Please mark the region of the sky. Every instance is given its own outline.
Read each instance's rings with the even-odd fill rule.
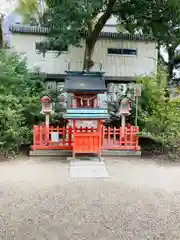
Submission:
[[[17,3],[17,0],[0,0],[0,13],[5,15],[6,16],[10,13],[12,12],[15,7]]]

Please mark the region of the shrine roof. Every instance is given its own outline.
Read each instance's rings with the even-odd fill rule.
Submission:
[[[64,87],[65,91],[70,92],[80,92],[78,93],[85,92],[106,92],[107,90],[104,77],[100,74],[88,74],[84,73],[86,74],[68,74],[65,80]]]

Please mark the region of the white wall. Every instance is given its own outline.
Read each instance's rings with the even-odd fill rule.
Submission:
[[[110,32],[117,33],[117,30],[116,25],[105,25],[102,30],[102,32]]]
[[[93,59],[95,62],[94,70],[98,70],[101,62],[106,76],[133,76],[140,75],[149,74],[156,71],[157,61],[157,52],[155,47],[155,43],[151,42],[131,41],[124,41],[112,39],[101,39],[97,41],[96,45]],[[45,57],[38,53],[35,48],[35,43],[41,41],[45,37],[38,35],[12,33],[12,45],[16,51],[20,53],[24,53],[27,58],[29,68],[40,67],[41,71],[48,73],[62,74],[67,70],[68,62],[72,63],[71,64],[71,70],[82,70],[82,67],[84,55],[84,47],[80,48],[69,47],[68,52],[62,54],[58,57],[54,52],[50,52],[46,53]],[[137,56],[107,55],[107,48],[130,48],[137,49]]]

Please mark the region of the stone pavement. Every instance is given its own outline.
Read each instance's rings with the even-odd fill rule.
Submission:
[[[68,158],[68,159],[70,162],[69,176],[72,178],[108,178],[109,176],[105,164],[104,159],[96,157],[87,157],[85,158]]]
[[[130,161],[127,159],[110,159],[106,160],[106,166],[110,177],[101,179],[75,179],[69,177],[69,162],[50,159],[48,160],[38,158],[30,160],[22,159],[16,161],[0,163],[0,240],[41,240],[45,239],[52,240],[128,240],[153,240],[155,239],[180,240],[180,166],[161,166],[151,162],[142,161],[134,159]]]

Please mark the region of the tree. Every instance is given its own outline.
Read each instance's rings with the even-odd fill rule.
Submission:
[[[180,99],[171,99],[167,102],[165,95],[167,78],[167,74],[159,68],[157,74],[151,75],[152,76],[138,77],[137,79],[137,83],[142,84],[142,88],[141,97],[139,98],[138,111],[138,125],[140,129],[139,135],[142,146],[142,150],[148,150],[152,155],[152,150],[159,151],[159,150],[164,151],[169,154],[175,153],[172,157],[180,157],[180,151],[180,113],[179,109]],[[112,101],[108,103],[109,108],[110,122],[107,123],[114,127],[119,127],[121,122],[120,118],[117,114],[119,110],[120,104],[121,99],[125,97],[129,97],[127,90],[124,96],[119,90],[118,96],[116,101]],[[135,102],[132,94],[131,110],[131,114],[126,121],[134,126],[135,120]]]
[[[172,152],[175,161],[175,158],[180,156],[180,140],[179,142],[180,134],[179,132],[180,128],[180,113],[179,109],[180,99],[171,99],[167,102],[165,97],[166,85],[167,78],[165,73],[159,72],[158,74],[147,77],[141,77],[137,79],[139,83],[143,84],[142,93],[139,104],[139,113],[138,122],[140,126],[141,131],[140,136],[144,136],[154,140],[160,143],[163,148],[162,150],[172,156]],[[161,79],[161,84],[159,84],[159,79]]]
[[[47,3],[48,7],[48,11],[49,21],[47,25],[50,29],[49,37],[50,36],[48,43],[47,41],[42,48],[42,51],[45,51],[53,45],[59,46],[59,51],[64,48],[68,45],[80,46],[81,40],[83,38],[83,34],[86,34],[85,41],[85,46],[84,65],[83,69],[89,69],[94,65],[92,58],[94,50],[95,44],[104,25],[111,15],[116,2],[116,0],[109,0],[105,5],[105,2],[101,0],[95,1],[86,1],[82,0],[78,1],[77,0],[69,1],[71,0],[65,1],[66,0],[60,1],[52,1],[48,0]],[[103,14],[100,13],[103,11]]]
[[[0,150],[5,152],[12,151],[17,151],[19,147],[23,144],[30,144],[32,139],[32,126],[38,123],[42,118],[40,112],[41,108],[40,103],[40,97],[45,91],[43,82],[43,78],[39,75],[30,74],[27,69],[25,61],[19,56],[15,53],[11,54],[5,51],[0,51],[0,80],[1,78],[0,88]]]
[[[138,14],[140,13],[141,18],[147,15],[147,10],[153,11],[155,18],[150,16],[152,25],[153,24],[161,25],[164,19],[163,14],[159,15],[159,11],[156,10],[156,8],[169,10],[167,1],[159,3],[158,0],[154,1],[144,0],[139,1],[129,0],[125,1],[117,0],[93,0],[89,1],[81,0],[47,0],[48,9],[47,13],[49,22],[48,20],[47,26],[49,29],[48,39],[42,44],[40,50],[44,53],[53,46],[58,47],[60,52],[69,45],[80,46],[83,38],[85,41],[84,66],[83,67],[84,70],[90,70],[94,64],[93,59],[93,54],[96,43],[102,29],[109,18],[113,15],[118,17],[120,23],[127,23],[126,18],[129,23],[133,16],[133,22],[135,21],[139,24],[143,24],[143,20],[139,21],[139,17]]]
[[[148,34],[154,37],[157,42],[158,54],[158,59],[166,65],[168,70],[168,80],[171,80],[173,76],[173,61],[175,49],[179,45],[180,41],[180,30],[179,26],[180,18],[180,0],[155,1],[151,1],[150,0],[148,4],[145,0],[141,1],[135,0],[133,5],[129,3],[131,2],[127,2],[126,8],[130,9],[129,10],[127,15],[125,11],[123,23],[127,29],[131,32],[138,31],[142,32],[144,34]],[[168,54],[169,59],[167,65],[160,53],[160,47],[162,46],[165,48]],[[146,7],[146,12],[141,11],[142,7]]]
[[[42,8],[38,2],[38,0],[19,0],[18,5],[15,9],[15,12],[19,14],[22,18],[24,24],[28,24],[39,25],[44,23],[44,19],[43,17],[45,5],[45,0],[44,3],[44,7]]]

